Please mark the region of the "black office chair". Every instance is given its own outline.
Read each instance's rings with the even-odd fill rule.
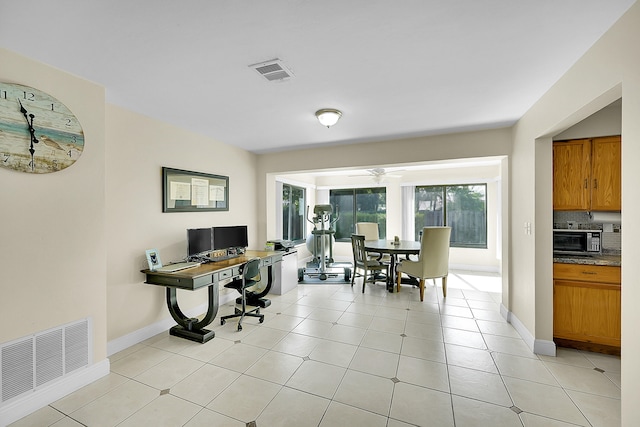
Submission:
[[[260,273],[260,258],[255,258],[250,260],[241,267],[240,272],[242,277],[241,280],[235,280],[223,286],[235,289],[242,294],[241,299],[241,309],[235,308],[235,314],[221,317],[221,325],[225,324],[227,319],[231,318],[240,317],[238,324],[238,331],[242,330],[241,322],[245,316],[255,317],[259,318],[259,322],[263,323],[265,316],[259,313],[260,307],[257,307],[248,311],[246,310],[247,302],[247,288],[254,286],[261,280]]]

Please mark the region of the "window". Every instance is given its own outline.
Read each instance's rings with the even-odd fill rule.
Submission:
[[[415,239],[419,240],[419,232],[426,226],[448,226],[452,227],[451,238],[451,247],[482,248],[487,248],[487,213],[486,200],[487,188],[486,184],[469,184],[465,185],[437,186],[423,186],[415,188]]]
[[[306,189],[287,184],[283,184],[282,204],[283,210],[283,226],[282,239],[289,240],[295,243],[300,243],[305,241],[305,224],[304,211],[306,204]]]
[[[334,226],[336,241],[343,241],[350,240],[352,234],[355,230],[355,222],[377,222],[379,225],[379,234],[381,239],[386,238],[386,188],[362,188],[360,189],[339,189],[330,191],[330,204],[333,206],[334,214],[339,213],[339,218]]]

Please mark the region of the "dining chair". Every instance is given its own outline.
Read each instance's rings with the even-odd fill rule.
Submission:
[[[356,230],[355,234],[360,235],[364,235],[365,240],[379,240],[379,227],[378,223],[370,222],[356,222]],[[378,261],[388,263],[390,262],[390,254],[383,254],[375,252],[368,251],[367,253],[369,257]]]
[[[377,278],[375,273],[385,271],[384,281],[386,281],[389,276],[389,265],[370,258],[367,255],[364,243],[365,239],[364,235],[351,234],[353,256],[354,258],[354,269],[351,281],[351,286],[353,287],[356,275],[363,278],[362,292],[365,293],[365,286],[370,272],[373,280],[375,282]],[[363,270],[363,273],[359,273],[358,270]]]
[[[450,239],[451,231],[451,227],[424,227],[422,233],[421,246],[417,261],[407,260],[403,260],[397,264],[396,270],[397,274],[397,291],[400,292],[401,279],[402,273],[415,278],[419,279],[420,301],[424,299],[424,286],[425,279],[433,279],[435,285],[435,278],[442,278],[443,297],[446,297],[448,268]]]

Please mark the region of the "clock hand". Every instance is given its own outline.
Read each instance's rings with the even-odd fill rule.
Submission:
[[[31,155],[32,159],[31,164],[32,172],[35,168],[34,157],[35,151],[34,147],[34,143],[38,143],[39,142],[35,135],[35,130],[33,126],[33,121],[35,117],[34,114],[28,114],[28,111],[24,107],[19,98],[17,98],[20,105],[20,110],[24,117],[27,123],[30,134],[30,146],[29,151]]]
[[[28,114],[28,112],[24,107],[21,102],[19,98],[18,100],[21,108],[21,112],[25,118],[26,122],[27,122],[31,137],[31,145],[33,148],[33,143],[37,143],[39,142],[35,135],[35,130],[33,126],[33,121],[36,115],[32,114]]]

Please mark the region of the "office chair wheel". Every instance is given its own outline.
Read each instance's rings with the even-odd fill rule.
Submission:
[[[238,326],[237,330],[240,331],[242,330],[242,327],[239,323]]]
[[[259,318],[259,323],[263,323],[264,321],[264,317],[260,317],[262,318]]]
[[[225,319],[221,319],[221,325],[224,325],[226,323]]]

